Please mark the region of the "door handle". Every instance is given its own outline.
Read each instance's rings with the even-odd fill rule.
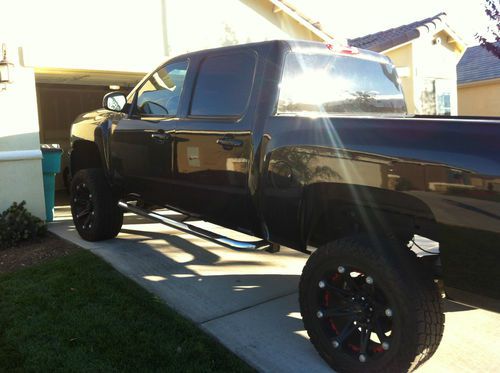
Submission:
[[[226,138],[219,139],[215,142],[220,145],[224,148],[224,149],[229,150],[233,148],[234,147],[241,147],[243,144],[244,143],[240,140],[239,140],[232,138],[224,137]]]
[[[169,139],[170,137],[170,135],[168,133],[162,132],[151,133],[151,138],[157,141],[158,142],[163,142]]]

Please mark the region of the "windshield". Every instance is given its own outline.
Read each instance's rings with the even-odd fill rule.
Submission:
[[[322,115],[327,114],[404,114],[406,110],[403,94],[398,79],[395,68],[392,64],[350,56],[289,53],[286,57],[283,76],[280,86],[280,94],[277,113],[282,114]]]

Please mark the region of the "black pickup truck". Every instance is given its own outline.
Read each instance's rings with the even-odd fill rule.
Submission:
[[[413,370],[436,352],[445,326],[441,297],[499,311],[500,207],[500,118],[408,116],[396,69],[386,56],[350,47],[312,42],[270,41],[195,52],[173,58],[145,77],[127,97],[115,91],[105,96],[102,109],[78,116],[71,129],[71,208],[76,229],[84,239],[94,241],[114,238],[120,230],[124,211],[130,211],[231,248],[278,251],[281,244],[310,254],[300,280],[300,306],[305,327],[319,354],[337,371],[404,371]],[[157,209],[167,208],[257,237],[255,241],[242,242],[167,217]],[[414,255],[414,234],[439,242],[438,255]]]

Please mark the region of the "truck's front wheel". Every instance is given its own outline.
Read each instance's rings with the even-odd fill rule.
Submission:
[[[118,200],[114,195],[102,169],[84,169],[77,172],[72,179],[71,188],[71,208],[73,220],[76,228],[81,237],[88,241],[98,241],[113,238],[119,233],[123,222],[123,213],[118,206]]]
[[[320,354],[332,368],[340,372],[368,371],[373,372],[400,372],[411,371],[432,356],[439,344],[442,336],[444,325],[440,294],[436,285],[426,272],[419,268],[416,258],[396,240],[372,240],[361,236],[331,242],[313,253],[304,268],[300,283],[300,304],[303,321],[312,342]]]

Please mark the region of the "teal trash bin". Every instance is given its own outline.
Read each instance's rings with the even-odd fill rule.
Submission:
[[[42,168],[45,200],[46,216],[46,221],[49,222],[53,221],[53,212],[55,204],[55,175],[60,172],[62,150],[58,144],[41,144],[42,157]]]

